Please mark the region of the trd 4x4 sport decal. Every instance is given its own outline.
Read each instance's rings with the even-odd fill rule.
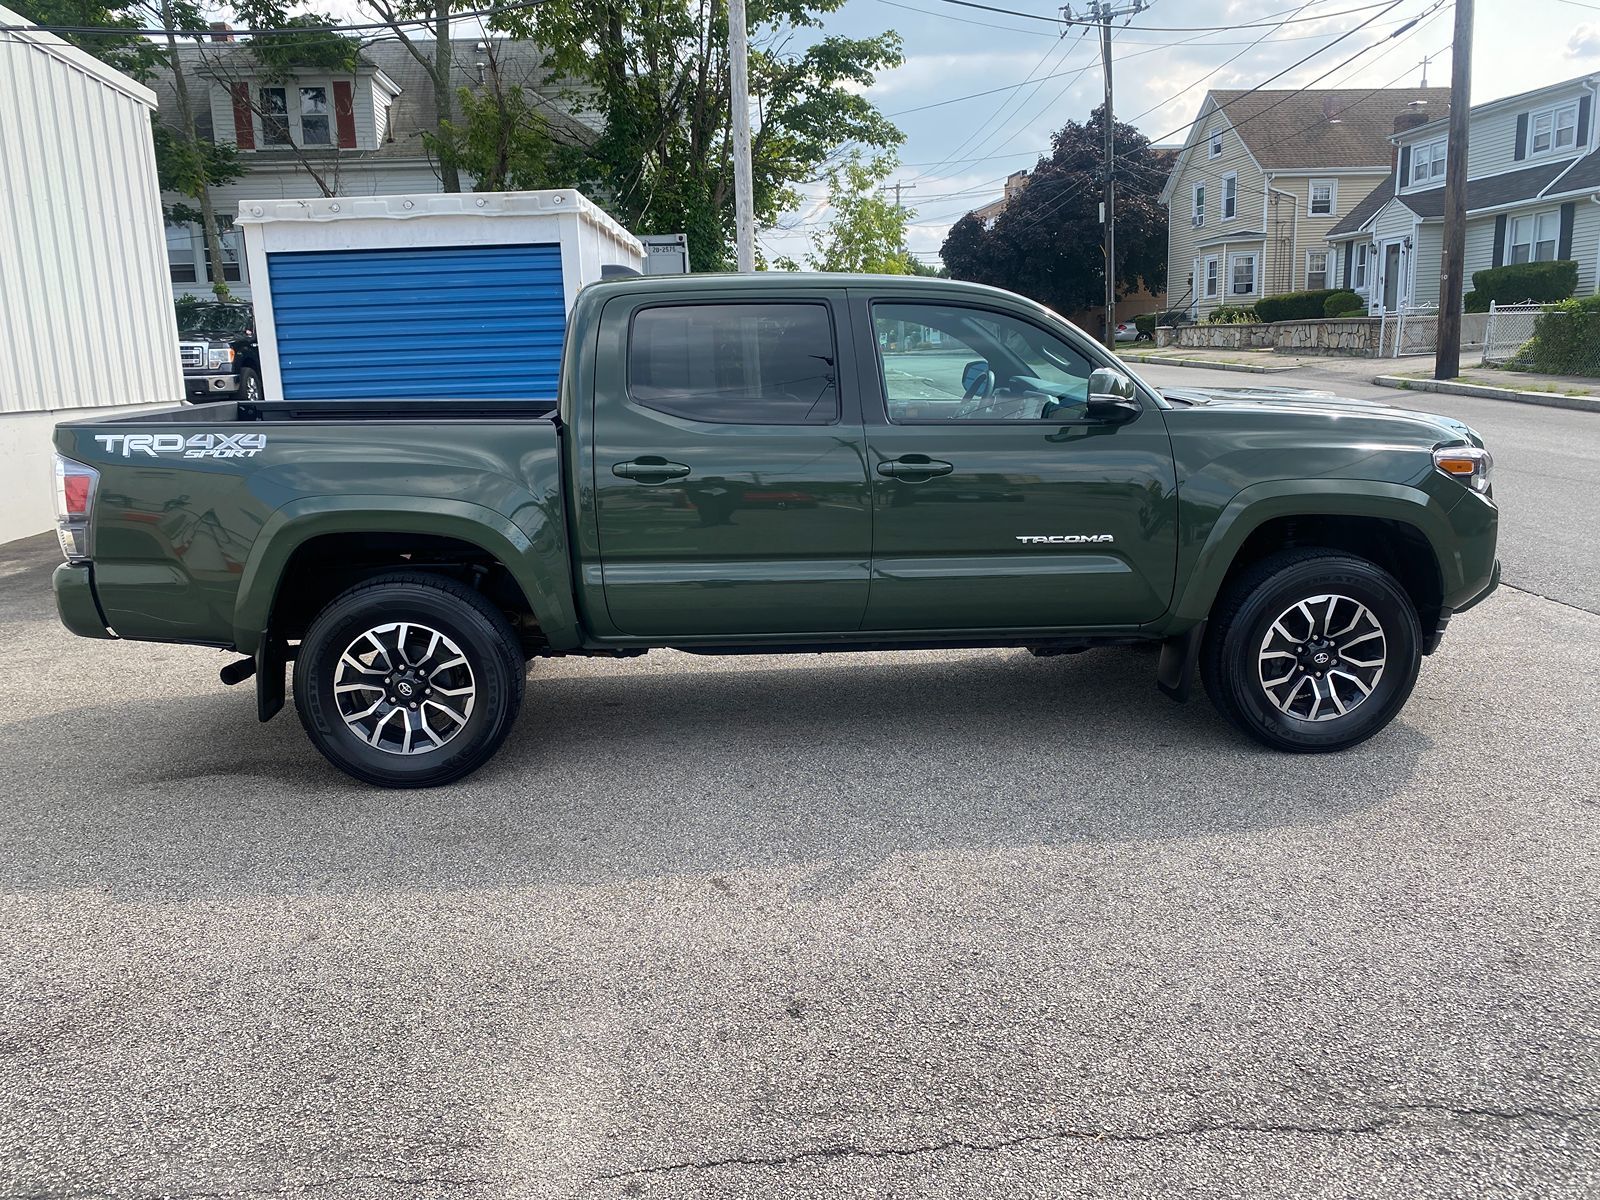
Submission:
[[[262,433],[198,433],[186,436],[181,434],[129,434],[95,435],[95,439],[110,453],[128,457],[140,453],[153,457],[171,455],[189,459],[215,458],[220,459],[254,457],[267,447],[267,436]]]

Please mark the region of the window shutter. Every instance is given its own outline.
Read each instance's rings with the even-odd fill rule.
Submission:
[[[235,83],[230,86],[234,126],[234,141],[239,148],[245,150],[253,150],[255,146],[252,112],[249,99],[249,85],[245,83]]]
[[[352,86],[349,81],[340,80],[333,82],[334,109],[337,127],[338,144],[340,148],[355,149],[357,143],[353,105]]]
[[[1495,221],[1492,267],[1498,268],[1504,265],[1504,258],[1507,218],[1507,214],[1499,214]]]
[[[1576,130],[1577,148],[1581,150],[1587,147],[1589,134],[1589,127],[1592,97],[1586,95],[1581,98],[1579,105],[1577,129]]]
[[[1399,186],[1406,186],[1409,182],[1411,147],[1405,146],[1400,149],[1399,166]]]
[[[1352,288],[1353,272],[1353,263],[1355,243],[1351,241],[1346,243],[1345,248],[1342,283],[1346,289]]]
[[[1559,212],[1559,234],[1557,258],[1561,260],[1571,260],[1576,203],[1571,201],[1561,205]]]
[[[1517,117],[1514,160],[1522,160],[1526,158],[1527,148],[1529,116],[1526,112]]]

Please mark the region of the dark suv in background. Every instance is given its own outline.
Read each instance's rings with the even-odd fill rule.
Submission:
[[[259,401],[263,398],[258,349],[251,306],[247,303],[201,302],[197,304],[180,306],[177,316],[186,396],[191,401],[203,399],[233,399]]]

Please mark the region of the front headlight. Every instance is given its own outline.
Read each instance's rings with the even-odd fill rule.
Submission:
[[[232,347],[211,347],[208,353],[208,369],[215,371],[230,367],[234,361],[235,353]]]
[[[1490,490],[1493,465],[1492,455],[1485,449],[1473,446],[1451,446],[1438,448],[1433,451],[1433,458],[1437,469],[1467,485],[1478,493],[1486,493]]]

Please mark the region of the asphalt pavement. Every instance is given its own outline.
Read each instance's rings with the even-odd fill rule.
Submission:
[[[1154,654],[1120,649],[1040,660],[1016,651],[536,662],[519,728],[489,767],[449,789],[395,794],[354,785],[315,756],[291,712],[257,725],[250,691],[216,682],[225,655],[193,648],[74,639],[56,624],[47,589],[54,542],[38,538],[0,548],[0,1196],[610,1197],[1593,1196],[1600,1191],[1600,755],[1600,629],[1588,563],[1562,564],[1556,528],[1507,514],[1513,576],[1559,599],[1506,589],[1456,621],[1397,724],[1360,749],[1330,757],[1282,757],[1232,735],[1202,699],[1176,707],[1153,689]],[[1576,472],[1592,455],[1560,412],[1462,404],[1500,453],[1507,502],[1594,494],[1576,478],[1537,485],[1539,455]],[[1560,519],[1592,531],[1596,510],[1568,507]]]

